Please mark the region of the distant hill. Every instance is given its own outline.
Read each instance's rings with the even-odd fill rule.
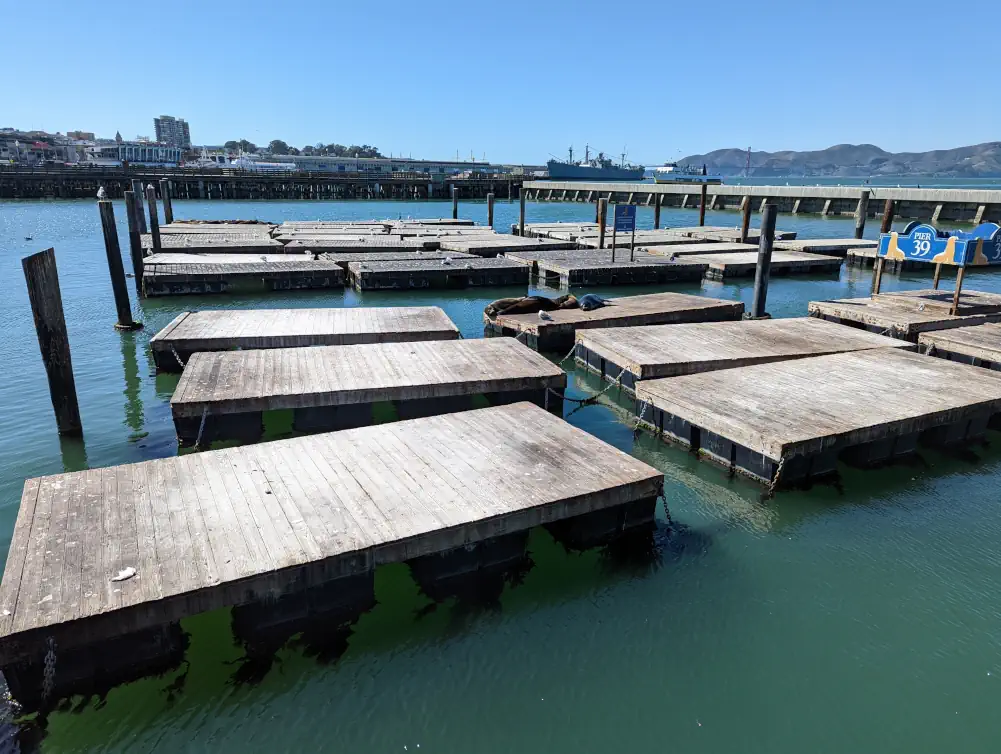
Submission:
[[[788,177],[813,176],[852,177],[916,175],[946,177],[1001,177],[1001,142],[989,142],[955,149],[910,153],[891,153],[871,144],[842,144],[815,151],[751,152],[750,175]],[[732,176],[744,174],[747,158],[746,149],[723,149],[700,155],[691,155],[678,162],[699,166],[706,164],[710,171]]]

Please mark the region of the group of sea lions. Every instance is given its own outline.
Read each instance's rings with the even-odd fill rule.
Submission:
[[[484,312],[489,319],[495,319],[498,315],[527,314],[552,311],[560,309],[574,309],[579,308],[585,311],[590,311],[609,304],[608,300],[594,294],[586,294],[579,299],[572,294],[568,294],[554,299],[542,296],[533,296],[506,298],[499,299],[492,302],[485,307]]]

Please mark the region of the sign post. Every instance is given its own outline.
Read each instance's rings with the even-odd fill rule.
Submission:
[[[615,234],[618,232],[631,233],[630,250],[630,261],[634,261],[635,222],[636,218],[636,205],[628,204],[626,205],[616,205],[614,211],[613,240],[613,263],[615,260]]]

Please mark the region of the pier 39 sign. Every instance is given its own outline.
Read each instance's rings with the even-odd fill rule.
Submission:
[[[913,260],[964,267],[1001,264],[1001,227],[993,223],[983,223],[970,232],[960,231],[940,231],[931,225],[912,222],[901,233],[893,232],[880,235],[878,255],[893,260]]]

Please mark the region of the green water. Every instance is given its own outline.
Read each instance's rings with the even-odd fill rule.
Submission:
[[[785,493],[763,503],[760,489],[647,436],[634,440],[624,402],[610,393],[607,402],[574,412],[568,420],[664,471],[670,527],[662,510],[654,563],[624,563],[598,551],[569,555],[540,529],[529,539],[533,568],[490,609],[449,603],[431,609],[402,565],[377,572],[377,607],[361,619],[342,658],[323,663],[298,646],[286,647],[260,684],[235,683],[241,652],[233,645],[226,611],[190,618],[188,664],[177,672],[114,689],[105,700],[74,700],[75,708],[50,715],[42,751],[612,752],[888,752],[995,751],[1001,734],[1001,649],[998,490],[1001,479],[1001,435],[963,455],[923,452],[918,462],[862,473],[843,468],[839,485]],[[468,338],[482,336],[481,309],[489,299],[520,293],[511,289],[361,295],[349,291],[133,301],[145,331],[118,334],[96,207],[93,202],[0,202],[0,270],[7,289],[0,301],[0,551],[7,552],[24,477],[173,455],[177,452],[168,404],[177,376],[154,376],[147,340],[179,312],[190,308],[440,304]],[[56,249],[85,434],[84,443],[58,441],[19,262],[23,255],[50,246]],[[448,215],[448,203],[213,202],[175,202],[177,218],[348,219]],[[804,315],[809,299],[867,294],[870,272],[848,268],[836,277],[776,278],[771,285],[768,309],[777,316]],[[850,236],[852,220],[780,216],[779,225],[812,237]],[[593,205],[529,204],[529,221],[590,219]],[[750,302],[751,282],[664,287]],[[572,371],[569,394],[578,397],[600,390],[596,377]],[[924,287],[929,277],[887,275],[884,289]],[[968,279],[970,288],[1001,291],[997,275],[981,272]],[[497,203],[498,229],[516,220],[517,204]],[[695,212],[664,212],[667,224],[695,225]],[[485,222],[483,203],[463,205],[461,214]],[[709,213],[709,224],[735,225],[735,213]],[[640,207],[640,226],[650,227],[653,213]],[[595,290],[620,295],[655,288]]]

